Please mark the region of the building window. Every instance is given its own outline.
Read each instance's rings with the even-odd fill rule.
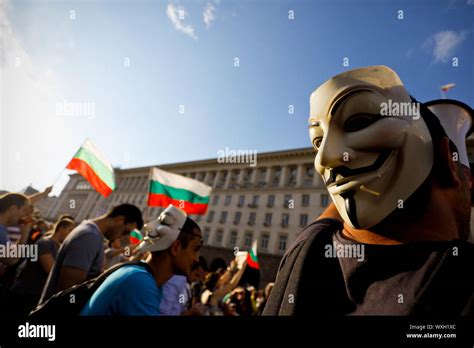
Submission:
[[[255,223],[256,217],[256,213],[252,212],[251,214],[250,212],[248,223],[250,225],[254,225]]]
[[[213,186],[215,180],[216,174],[216,172],[210,172],[207,178],[207,182],[205,182],[209,185]]]
[[[232,231],[231,231],[229,239],[228,246],[232,248],[235,246],[236,246],[237,240],[237,238],[238,232],[234,230]]]
[[[209,211],[209,213],[207,217],[207,222],[210,223],[213,221],[215,213],[214,211]]]
[[[238,187],[237,186],[237,184],[239,176],[239,170],[233,170],[231,173],[229,187],[230,189]]]
[[[307,225],[308,219],[308,215],[306,214],[301,214],[300,217],[300,226],[303,227]]]
[[[264,225],[267,226],[267,227],[271,225],[272,215],[272,213],[266,213],[265,216],[265,220]]]
[[[197,180],[202,182],[203,181],[205,176],[205,172],[200,172],[199,174],[198,172],[196,179],[197,177]]]
[[[289,208],[291,203],[292,203],[292,195],[290,194],[284,196],[284,206],[285,208]]]
[[[219,201],[219,195],[215,195],[214,197],[213,195],[212,203],[213,205],[217,205]]]
[[[303,194],[302,197],[302,206],[305,207],[309,206],[310,199],[310,195],[308,194]]]
[[[206,244],[208,243],[210,234],[210,229],[209,227],[205,227],[204,230],[203,239],[203,243]]]
[[[243,182],[243,186],[245,187],[249,187],[251,183],[251,181],[250,183],[252,173],[252,169],[246,169],[244,172]]]
[[[249,206],[249,207],[254,208],[256,208],[258,206],[259,196],[260,195],[254,195],[253,198],[252,202]]]
[[[221,211],[221,216],[219,222],[221,223],[225,223],[227,218],[227,211],[223,211],[222,213]]]
[[[274,206],[275,196],[276,195],[269,195],[268,198],[267,207],[271,208],[272,207]]]
[[[253,233],[251,232],[246,232],[244,239],[244,247],[246,248],[250,248],[252,241],[253,237]]]
[[[215,245],[217,246],[221,246],[222,241],[223,237],[223,231],[222,229],[218,229],[216,233],[215,240]]]
[[[200,222],[202,217],[201,215],[196,215],[194,220],[197,222]]]
[[[229,171],[222,171],[220,176],[219,179],[218,184],[217,182],[216,188],[223,188],[225,184],[227,178],[228,172]]]
[[[297,167],[290,167],[289,170],[289,174],[287,182],[287,186],[292,187],[296,186],[296,185]]]
[[[303,187],[311,187],[313,183],[314,173],[314,165],[310,164],[310,165],[305,166],[304,175]]]
[[[285,213],[283,214],[282,215],[282,221],[281,226],[283,227],[287,227],[289,223],[289,214]]]
[[[232,196],[230,195],[226,195],[225,200],[225,206],[227,206],[231,204],[231,200]]]
[[[189,173],[188,177],[194,179],[196,174],[197,173]]]
[[[268,249],[269,239],[269,234],[266,233],[261,235],[260,246],[261,249],[266,250]]]
[[[241,212],[236,212],[235,214],[233,223],[237,225],[238,224],[240,223],[241,216]]]
[[[266,183],[266,178],[267,168],[261,168],[258,173],[257,186],[260,187],[264,186],[268,183]]]
[[[245,197],[244,195],[240,195],[239,198],[238,202],[238,206],[241,207],[243,206],[245,201]]]
[[[281,173],[282,171],[281,167],[275,167],[274,170],[273,175],[271,180],[271,184],[274,188],[275,187],[279,186],[281,177]]]
[[[278,251],[280,252],[284,252],[286,250],[287,242],[287,236],[285,235],[280,235],[279,240],[278,247]]]
[[[327,194],[321,194],[321,206],[323,207],[327,207],[329,203],[329,195]]]

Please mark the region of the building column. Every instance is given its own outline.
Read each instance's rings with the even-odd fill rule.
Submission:
[[[287,183],[288,171],[288,167],[286,166],[282,166],[281,173],[280,183],[279,187],[285,187],[286,181]]]
[[[303,179],[304,167],[301,163],[300,165],[297,165],[296,180],[296,187],[301,187],[303,183]]]

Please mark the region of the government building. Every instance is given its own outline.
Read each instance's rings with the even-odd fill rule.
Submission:
[[[210,265],[218,257],[229,262],[237,250],[248,251],[254,240],[258,240],[258,257],[261,268],[261,286],[274,279],[282,255],[303,227],[318,217],[329,203],[330,198],[319,175],[315,171],[313,162],[315,153],[312,147],[292,150],[271,152],[257,154],[257,163],[219,163],[218,158],[155,166],[161,169],[201,181],[213,187],[207,213],[203,216],[191,216],[202,228],[204,240],[202,254]],[[150,166],[145,167],[115,170],[117,189],[106,199],[99,194],[79,174],[72,174],[69,181],[56,201],[47,211],[41,211],[44,217],[53,221],[62,213],[71,214],[78,221],[99,216],[115,205],[126,202],[137,205],[142,211],[146,221],[156,218],[163,209],[146,206],[150,171]]]

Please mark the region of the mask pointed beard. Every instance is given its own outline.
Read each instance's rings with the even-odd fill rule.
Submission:
[[[352,224],[355,228],[360,228],[360,226],[357,219],[357,215],[356,202],[354,198],[356,191],[352,190],[341,194],[341,196],[344,200],[346,212]]]

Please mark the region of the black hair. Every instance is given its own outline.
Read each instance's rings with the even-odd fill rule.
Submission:
[[[28,197],[22,194],[18,193],[7,193],[0,197],[0,213],[4,213],[7,210],[12,206],[16,206],[19,208],[23,206],[28,201]]]
[[[193,238],[193,237],[197,237],[200,236],[201,231],[199,226],[195,221],[188,217],[187,217],[185,222],[178,237],[178,239],[181,243],[184,248],[186,248],[189,243]]]
[[[106,217],[111,218],[121,216],[123,216],[125,220],[125,223],[137,223],[137,229],[142,229],[144,223],[143,222],[142,214],[139,208],[134,205],[130,204],[120,204],[122,205],[115,206],[112,210],[107,213]]]

